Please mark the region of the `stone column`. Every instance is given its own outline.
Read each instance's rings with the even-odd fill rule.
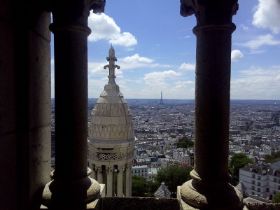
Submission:
[[[113,171],[111,167],[107,167],[107,178],[106,187],[107,191],[106,193],[106,197],[112,197],[113,195]]]
[[[91,176],[93,179],[97,180],[97,168],[95,167],[93,167],[93,170]]]
[[[64,0],[60,1],[54,1],[52,6],[53,22],[50,27],[54,35],[55,80],[55,133],[56,137],[55,148],[55,165],[54,180],[46,186],[43,198],[44,204],[51,208],[60,209],[58,208],[84,209],[87,203],[96,199],[100,194],[100,185],[94,180],[88,177],[87,158],[87,111],[88,107],[87,102],[88,98],[87,89],[87,37],[90,32],[87,23],[90,7],[90,1],[78,0],[69,1]]]
[[[45,2],[41,1],[28,1],[9,2],[0,0],[1,7],[0,12],[1,21],[0,22],[0,99],[0,166],[3,170],[0,183],[0,197],[1,209],[17,210],[24,209],[39,209],[41,204],[41,190],[49,180],[50,162],[50,143],[51,123],[50,77],[50,34],[48,29],[50,21],[50,13],[46,11]]]
[[[185,183],[180,187],[179,193],[184,203],[183,207],[188,205],[198,209],[229,209],[236,210],[242,208],[242,194],[229,184],[228,165],[228,150],[230,91],[231,47],[231,34],[235,30],[235,26],[232,22],[232,15],[237,11],[237,0],[227,1],[192,1],[186,0],[182,2],[181,11],[182,15],[186,16],[195,13],[197,18],[197,25],[193,31],[197,37],[196,60],[196,82],[195,105],[196,110],[195,117],[195,130],[196,134],[195,145],[195,164],[194,169],[191,173],[192,180]]]
[[[121,167],[118,168],[119,172],[118,170],[117,181],[117,196],[119,197],[123,197],[123,168]]]
[[[131,195],[131,186],[132,188],[131,181],[131,167],[128,163],[126,169],[126,195],[125,193],[126,197],[130,197]]]
[[[103,178],[102,169],[103,168],[99,167],[97,169],[97,180],[99,183],[103,183]]]

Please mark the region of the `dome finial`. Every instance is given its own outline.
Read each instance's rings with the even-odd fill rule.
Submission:
[[[114,58],[115,58],[115,51],[111,43],[111,46],[109,50],[109,57]]]
[[[118,60],[117,59],[115,56],[115,51],[111,43],[111,46],[109,50],[109,56],[107,57],[107,61],[109,61],[109,64],[104,66],[104,69],[108,68],[109,70],[109,77],[108,75],[109,80],[109,84],[116,84],[115,81],[116,76],[115,75],[115,68],[120,69],[120,66],[119,66],[114,63]]]

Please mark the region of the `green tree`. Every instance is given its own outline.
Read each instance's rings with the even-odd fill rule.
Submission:
[[[138,196],[143,197],[145,195],[147,188],[147,186],[146,181],[144,177],[136,176],[132,176],[132,195],[134,196]]]
[[[179,186],[191,178],[189,174],[192,169],[191,167],[182,166],[178,165],[171,165],[164,168],[161,168],[158,172],[156,178],[156,183],[157,181],[160,185],[161,182],[164,182],[170,191],[174,194],[175,194],[177,190],[177,186]]]
[[[280,151],[276,152],[274,152],[270,155],[266,155],[265,158],[265,162],[269,163],[274,162],[280,160]]]
[[[147,181],[144,177],[137,176],[133,176],[132,179],[132,194],[133,196],[146,197],[153,197],[154,192],[156,191],[159,186],[159,184],[155,182],[151,181]]]
[[[157,190],[160,185],[158,182],[152,181],[148,181],[146,182],[147,184],[147,194],[146,192],[145,196],[150,197],[154,197],[154,194],[156,190]]]
[[[177,148],[187,148],[192,147],[194,146],[194,142],[189,139],[188,138],[184,136],[184,138],[183,136],[180,140],[179,138],[177,145],[176,143]]]
[[[278,192],[273,196],[272,201],[274,203],[280,203],[280,192]]]
[[[254,163],[253,162],[246,154],[242,153],[237,153],[239,154],[234,154],[231,159],[229,166],[230,171],[232,175],[234,185],[235,184],[237,184],[239,180],[239,169],[245,166],[250,163]]]

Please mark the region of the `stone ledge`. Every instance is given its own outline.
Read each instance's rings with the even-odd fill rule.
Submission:
[[[280,203],[268,203],[262,202],[252,198],[249,197],[243,200],[245,205],[244,210],[279,210],[280,208]]]
[[[87,205],[87,210],[180,210],[180,204],[178,199],[170,199],[147,197],[131,197],[127,198],[115,197],[104,197],[98,199],[91,203]],[[276,204],[260,202],[251,198],[247,198],[243,200],[245,205],[243,210],[280,210],[280,203]],[[189,206],[182,206],[181,210],[182,209],[188,209],[195,210]],[[44,210],[49,209],[44,206],[41,206],[40,210]]]
[[[152,198],[134,197],[124,198],[116,197],[114,198],[101,198],[99,201],[98,209],[103,210],[180,210],[180,206],[178,200],[176,199],[164,199]]]

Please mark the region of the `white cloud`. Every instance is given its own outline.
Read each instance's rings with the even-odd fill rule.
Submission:
[[[194,81],[182,78],[182,74],[173,70],[167,70],[165,71],[158,71],[145,74],[143,80],[144,84],[142,83],[140,88],[137,94],[141,94],[142,99],[143,98],[159,98],[160,96],[160,92],[162,91],[165,99],[166,98],[180,99],[193,98],[194,96],[194,91],[195,87],[194,85]]]
[[[118,63],[120,66],[122,70],[144,68],[170,68],[170,65],[156,63],[153,59],[146,57],[140,56],[139,54],[136,54],[122,58],[120,58]]]
[[[237,61],[244,57],[243,53],[239,50],[235,49],[236,50],[232,50],[231,53],[231,60],[233,61]]]
[[[129,47],[133,46],[137,44],[137,40],[134,35],[128,32],[122,32],[121,29],[116,23],[113,18],[103,13],[97,14],[91,12],[89,17],[88,20],[88,24],[92,31],[92,32],[88,38],[89,41],[91,41],[106,40],[115,45],[126,46],[124,47]]]
[[[255,50],[261,47],[266,45],[271,46],[280,45],[280,40],[273,39],[275,38],[270,34],[265,34],[267,35],[263,35],[259,36],[255,39],[254,39],[242,44],[242,45],[251,49],[251,50]]]
[[[121,59],[124,63],[144,63],[149,64],[154,62],[154,60],[146,57],[142,57],[138,55],[140,54],[134,54],[134,55],[126,57]]]
[[[108,74],[108,69],[104,69],[104,66],[107,64],[104,62],[89,62],[88,65],[88,76],[89,80],[92,79],[100,78],[105,77],[107,78]],[[121,70],[117,69],[115,71],[115,75],[119,78],[123,77],[123,72]]]
[[[138,54],[133,54],[135,55],[124,57],[125,58],[120,58],[118,63],[121,67],[122,70],[132,69],[143,68],[149,68],[157,66],[158,64],[155,63],[154,60],[146,57],[143,57]]]
[[[156,63],[154,59],[136,54],[121,58],[118,60],[117,64],[120,65],[121,69],[116,71],[117,77],[117,82],[119,85],[126,98],[157,98],[162,90],[166,98],[183,99],[194,97],[194,81],[192,77],[184,75],[185,71],[193,72],[195,68],[195,65],[190,63],[182,63],[177,69],[169,70],[172,66]],[[108,72],[102,67],[106,64],[106,61],[102,62],[89,62],[89,97],[98,97],[107,81],[107,76]],[[135,70],[138,69],[157,69],[157,71],[150,72],[143,75],[140,74],[138,78],[123,77],[123,72],[127,70]]]
[[[280,1],[278,0],[258,0],[258,4],[255,12],[253,16],[253,25],[260,28],[265,28],[269,29],[274,33],[279,33],[280,31],[280,5]]]
[[[110,43],[114,45],[118,45],[122,46],[129,47],[133,46],[137,44],[137,39],[136,41],[135,35],[134,37],[131,33],[127,32],[122,32],[124,33],[121,33],[116,36],[112,37],[112,40],[111,38]]]
[[[171,66],[169,65],[162,64],[156,63],[153,59],[146,57],[140,56],[139,54],[136,54],[129,56],[118,59],[118,61],[117,63],[120,67],[120,69],[116,71],[116,74],[118,74],[118,72],[122,72],[124,70],[132,70],[142,68],[168,68]],[[104,66],[108,63],[105,61],[103,62],[89,62],[88,64],[88,68],[89,74],[103,74],[103,75],[108,71],[104,70]]]
[[[194,71],[195,69],[195,64],[187,63],[182,63],[179,68],[179,70],[186,71]]]
[[[107,72],[104,69],[105,64],[106,66],[106,62],[89,62],[88,65],[88,70],[89,74],[101,74],[99,73],[103,74],[103,72]]]
[[[241,71],[237,78],[233,78],[231,82],[231,98],[246,99],[280,99],[279,89],[280,91],[280,66],[274,66],[276,67],[264,68],[253,67],[247,70]]]
[[[108,79],[109,78],[103,77],[102,78],[96,79],[89,79],[88,82],[88,95],[90,98],[95,97],[99,97],[99,96],[103,90],[104,89],[104,85],[107,83]]]
[[[175,83],[175,87],[173,88],[178,89],[182,89],[186,90],[186,88],[191,86],[193,89],[195,82],[190,80],[185,80],[187,81],[178,81]]]
[[[173,70],[168,70],[164,71],[160,71],[148,73],[144,75],[144,80],[146,84],[151,86],[160,85],[164,85],[165,80],[169,79],[173,79],[179,76],[180,76],[180,74]]]

